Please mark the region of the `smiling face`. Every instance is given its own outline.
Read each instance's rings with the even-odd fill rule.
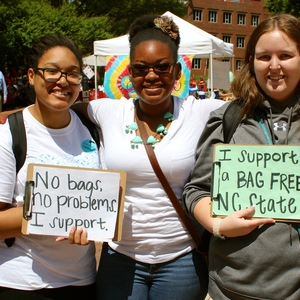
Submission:
[[[170,66],[169,73],[157,75],[151,67],[148,73],[140,76],[135,74],[130,70],[130,76],[133,87],[141,101],[150,105],[156,105],[160,104],[166,100],[171,99],[171,93],[173,89],[175,81],[179,79],[181,74],[181,65],[176,63],[170,50],[168,44],[159,41],[149,40],[150,41],[145,41],[137,45],[131,60],[131,65],[141,65],[154,66],[162,64],[174,64]]]
[[[256,78],[259,85],[266,95],[275,101],[283,103],[288,100],[295,91],[299,83],[300,77],[300,55],[296,43],[281,31],[276,30],[264,34],[260,37],[255,47],[254,68]]]
[[[44,79],[42,70],[34,71],[31,67],[28,72],[29,83],[34,86],[36,97],[36,105],[42,110],[46,110],[50,112],[57,112],[68,111],[69,107],[75,102],[78,96],[80,88],[80,85],[69,85],[64,74],[57,82],[48,82]],[[42,55],[38,63],[38,68],[50,68],[65,72],[80,72],[80,66],[76,57],[72,51],[66,47],[56,46],[58,47],[51,48]]]

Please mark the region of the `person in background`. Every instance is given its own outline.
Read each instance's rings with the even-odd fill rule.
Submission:
[[[7,94],[8,94],[6,81],[3,73],[0,70],[0,113],[3,109],[3,103],[4,105],[7,101]]]
[[[207,296],[207,267],[200,253],[196,251],[194,242],[172,204],[150,164],[145,146],[152,145],[160,165],[180,203],[183,187],[195,162],[194,157],[195,147],[210,112],[225,103],[217,100],[197,100],[192,96],[182,99],[171,95],[175,82],[181,75],[181,65],[178,61],[178,50],[180,39],[178,26],[168,16],[146,15],[135,20],[129,29],[130,53],[130,62],[129,69],[131,82],[138,96],[137,100],[123,98],[118,101],[103,99],[91,101],[88,105],[84,103],[75,104],[74,108],[84,113],[101,128],[104,145],[101,149],[102,165],[110,169],[120,169],[127,172],[127,177],[122,240],[118,242],[104,242],[97,277],[97,293],[100,300],[123,299],[140,300],[144,299],[201,300]],[[143,122],[149,139],[142,139],[138,122]]]
[[[196,81],[194,75],[191,75],[190,79],[190,83],[189,84],[191,88],[196,88],[197,86]]]
[[[216,99],[220,99],[220,92],[219,88],[214,88],[213,90],[215,100]]]
[[[204,91],[205,81],[202,77],[200,77],[197,82],[197,86],[199,91]]]
[[[256,208],[252,206],[236,212],[224,218],[214,218],[210,216],[211,197],[210,197],[213,144],[224,142],[223,134],[222,117],[229,103],[213,112],[201,137],[196,152],[197,160],[189,181],[185,187],[183,197],[188,213],[197,220],[209,231],[213,234],[210,244],[209,259],[209,293],[212,298],[218,300],[229,299],[233,300],[248,299],[285,299],[296,300],[300,299],[300,278],[299,273],[300,267],[299,222],[276,222],[272,219],[250,219]],[[300,75],[300,20],[289,14],[279,14],[265,20],[260,23],[253,32],[247,46],[243,66],[239,74],[232,83],[231,90],[236,98],[242,105],[240,117],[240,123],[231,140],[230,144],[254,144],[263,145],[268,143],[275,145],[300,144],[300,125],[300,91],[299,87]]]
[[[232,99],[232,93],[228,90],[222,89],[224,90],[220,90],[219,93],[219,98],[224,101],[231,101]]]
[[[27,174],[27,167],[29,163],[39,163],[79,167],[100,168],[99,154],[96,147],[87,148],[82,146],[83,141],[92,141],[90,133],[70,107],[78,97],[82,76],[82,56],[71,40],[61,35],[43,37],[33,45],[28,58],[28,78],[30,85],[34,87],[36,97],[34,104],[24,109],[23,114],[27,140],[27,152],[24,164],[16,176],[16,161],[12,148],[12,138],[8,122],[0,126],[1,143],[0,148],[0,167],[2,174],[0,178],[0,299],[45,300],[82,299],[95,299],[95,278],[96,272],[94,243],[89,243],[86,231],[73,228],[70,232],[68,241],[58,237],[38,235],[21,235],[24,188]],[[11,245],[6,242],[14,236],[16,241]],[[70,245],[74,243],[87,246]]]

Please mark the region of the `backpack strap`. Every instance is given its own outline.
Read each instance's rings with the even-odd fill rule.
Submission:
[[[12,146],[13,150],[16,160],[16,173],[19,173],[18,172],[23,165],[25,161],[27,149],[27,144],[26,133],[23,119],[23,115],[22,111],[17,111],[17,112],[9,115],[8,117],[8,121],[9,123],[12,136]]]
[[[223,122],[223,135],[224,143],[229,143],[240,122],[240,113],[242,109],[242,102],[239,100],[233,100],[228,106],[225,111],[223,115],[222,124]]]
[[[8,121],[9,123],[12,136],[12,146],[13,150],[16,160],[16,173],[19,173],[18,172],[23,165],[25,161],[27,149],[27,144],[25,128],[24,124],[22,110],[17,112],[9,115],[8,117]],[[15,237],[13,237],[4,240],[7,246],[7,247],[11,247],[14,243],[15,241]]]
[[[99,132],[95,124],[85,117],[84,115],[77,111],[74,112],[78,115],[78,116],[83,124],[86,126],[94,140],[97,145],[97,146],[99,150],[100,144],[100,137]]]

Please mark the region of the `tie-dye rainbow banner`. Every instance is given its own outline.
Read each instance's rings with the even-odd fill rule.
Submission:
[[[128,67],[129,63],[129,55],[116,55],[114,56],[106,56],[106,63],[104,81],[104,91],[108,98],[119,99],[122,97],[131,98],[138,98],[133,88],[130,80]],[[181,78],[175,82],[174,89],[172,94],[181,98],[186,98],[189,94],[189,84],[193,55],[179,55],[178,60],[182,66]]]

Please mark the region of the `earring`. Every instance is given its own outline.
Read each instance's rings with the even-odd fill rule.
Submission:
[[[176,88],[174,88],[174,91],[178,92],[179,90],[180,92],[181,86],[181,81],[177,81]],[[176,89],[177,87],[178,89]],[[178,85],[178,83],[179,83],[179,84]],[[179,85],[179,88],[178,87]]]

